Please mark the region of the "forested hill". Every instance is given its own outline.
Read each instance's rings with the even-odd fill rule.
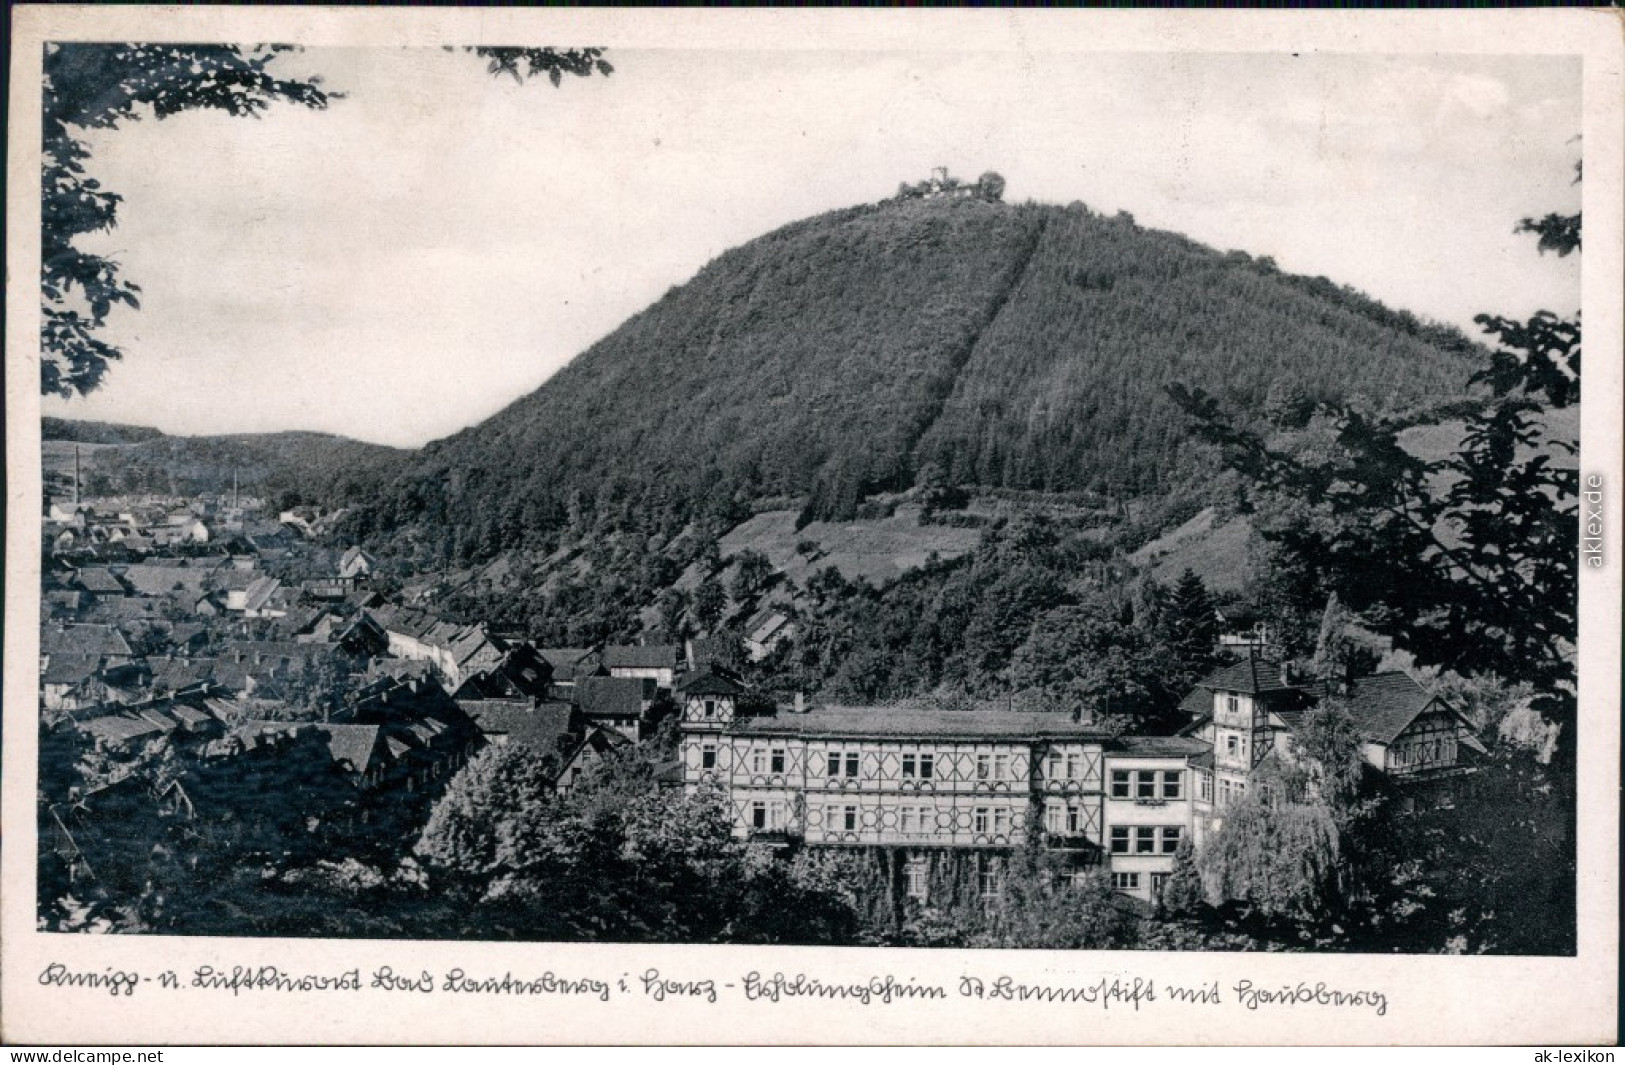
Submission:
[[[427,446],[363,508],[357,534],[378,536],[415,526],[455,535],[464,558],[546,543],[550,531],[595,503],[693,510],[695,502],[774,496],[811,498],[806,517],[845,518],[867,493],[906,488],[923,479],[1003,488],[1094,492],[1116,501],[1201,481],[1206,472],[1163,388],[1173,381],[1206,389],[1252,412],[1287,393],[1314,398],[1362,394],[1381,409],[1409,408],[1458,396],[1475,350],[1456,330],[1425,323],[1327,281],[1284,275],[1269,261],[1215,251],[1174,234],[1143,229],[1128,216],[1103,217],[1082,206],[1019,206],[968,199],[896,201],[841,210],[792,224],[724,254],[570,363],[538,390],[479,425]]]
[[[72,458],[72,443],[103,445],[82,449],[81,460],[86,491],[91,495],[154,493],[189,495],[230,491],[234,478],[242,491],[270,497],[281,503],[308,500],[341,503],[350,495],[369,492],[379,482],[393,476],[409,452],[324,433],[298,431],[210,436],[174,436],[153,429],[46,417],[41,421],[48,474]]]

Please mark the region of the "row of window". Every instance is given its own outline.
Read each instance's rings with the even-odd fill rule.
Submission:
[[[1454,759],[1455,751],[1454,739],[1434,739],[1425,741],[1406,743],[1393,749],[1393,763],[1398,766],[1425,765],[1446,763]]]
[[[1164,800],[1180,800],[1183,796],[1183,772],[1176,770],[1142,770],[1138,771],[1122,770],[1112,770],[1109,793],[1113,799]]]
[[[1063,805],[1058,803],[1046,804],[1045,815],[1045,828],[1051,834],[1058,835],[1062,834],[1077,835],[1084,832],[1087,822],[1085,810],[1081,806],[1074,804]]]
[[[1171,854],[1175,852],[1183,835],[1183,826],[1113,826],[1110,835],[1110,850],[1112,854],[1126,855],[1131,854]]]
[[[1016,823],[1014,812],[1007,807],[977,807],[972,809],[971,830],[978,834],[1006,835]],[[899,832],[906,833],[934,831],[938,826],[936,808],[931,806],[902,806],[897,808]],[[854,804],[840,807],[831,807],[832,815],[826,822],[843,831],[856,831],[860,823],[859,807]],[[773,803],[766,806],[766,813],[779,804]],[[752,809],[765,806],[762,802],[756,802]]]
[[[1183,798],[1183,772],[1175,770],[1112,770],[1109,793],[1113,799],[1176,801]],[[826,757],[825,768],[827,777],[856,779],[860,774],[860,755],[854,752],[829,752]],[[781,747],[768,750],[753,750],[750,756],[750,770],[757,774],[784,774],[786,767],[786,750]],[[934,779],[935,757],[930,754],[908,754],[901,757],[903,779]],[[1008,757],[1004,755],[978,755],[976,766],[976,780],[1002,780],[1008,776]],[[717,767],[717,745],[707,742],[700,747],[700,766],[702,770],[711,770]],[[1211,780],[1204,775],[1201,779],[1202,801],[1211,801]],[[1074,772],[1080,768],[1071,764],[1079,759],[1070,755],[1065,764],[1068,778],[1078,779]]]
[[[1137,872],[1113,872],[1112,877],[1113,887],[1120,891],[1138,891],[1141,883],[1141,874]],[[1150,886],[1154,897],[1160,896],[1166,884],[1169,874],[1160,872],[1150,874]]]

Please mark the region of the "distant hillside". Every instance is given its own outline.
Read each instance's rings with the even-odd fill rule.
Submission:
[[[240,491],[257,495],[337,503],[390,475],[410,452],[323,433],[299,432],[188,437],[166,435],[154,429],[43,418],[46,474],[60,489],[71,480],[74,444],[78,443],[85,488],[88,495],[128,494],[150,492],[183,495],[230,492],[235,478]]]
[[[1460,395],[1475,348],[1463,337],[1323,280],[1283,275],[1268,261],[1212,249],[1082,207],[1010,206],[967,199],[894,202],[842,210],[793,224],[724,254],[562,369],[546,385],[480,425],[427,446],[365,501],[356,533],[386,538],[407,527],[456,543],[459,556],[487,557],[515,547],[542,547],[579,512],[625,509],[680,515],[765,496],[807,499],[802,520],[851,518],[864,496],[929,481],[1004,489],[1082,492],[1112,503],[1204,483],[1211,472],[1162,390],[1172,381],[1205,388],[1244,411],[1258,412],[1286,384],[1309,398],[1363,395],[1382,409],[1426,406]]]
[[[42,440],[49,441],[55,440],[92,444],[129,444],[159,438],[164,434],[154,428],[101,422],[83,421],[51,417],[41,417]]]

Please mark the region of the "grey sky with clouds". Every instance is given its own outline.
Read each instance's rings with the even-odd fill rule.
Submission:
[[[345,97],[323,113],[279,107],[258,121],[195,113],[90,134],[92,175],[125,196],[119,229],[95,239],[144,290],[142,310],[116,312],[110,335],[128,354],[90,399],[44,402],[44,413],[122,421],[186,433],[312,429],[413,446],[473,423],[536,387],[559,366],[729,247],[812,213],[884,197],[940,164],[969,179],[990,168],[1007,178],[1006,199],[1083,203],[1217,246],[1273,256],[1283,268],[1353,285],[1393,305],[1470,329],[1474,313],[1573,312],[1579,305],[1579,261],[1537,256],[1532,238],[1511,232],[1519,216],[1578,208],[1579,61],[1548,57],[777,52],[612,50],[613,77],[520,85],[486,76],[480,59],[437,49],[320,49],[287,59],[289,71],[318,72]]]

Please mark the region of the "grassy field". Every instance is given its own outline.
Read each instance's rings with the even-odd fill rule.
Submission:
[[[748,550],[758,551],[797,584],[802,586],[813,573],[833,565],[849,581],[861,577],[880,587],[909,570],[922,566],[933,553],[944,559],[956,558],[973,550],[983,536],[979,529],[920,524],[918,505],[904,504],[890,518],[836,523],[814,521],[799,531],[795,529],[796,510],[782,510],[759,513],[724,536],[718,546],[724,560]],[[818,545],[804,555],[797,547],[807,542]]]

